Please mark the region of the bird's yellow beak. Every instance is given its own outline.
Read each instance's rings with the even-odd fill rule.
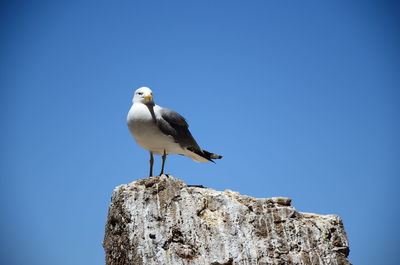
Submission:
[[[144,97],[147,101],[151,101],[152,99],[152,93],[150,93],[150,94]]]

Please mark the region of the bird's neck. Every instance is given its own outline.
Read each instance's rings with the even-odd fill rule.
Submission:
[[[154,110],[154,104],[151,105],[145,104],[139,102],[133,104],[131,110],[128,112],[132,115],[131,118],[137,120],[141,120],[145,121],[145,120],[149,121],[152,120],[155,122],[156,122],[156,118]]]

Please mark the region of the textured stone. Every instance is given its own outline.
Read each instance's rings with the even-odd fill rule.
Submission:
[[[205,264],[218,265],[255,264],[264,265],[315,264],[350,265],[347,257],[349,253],[348,242],[341,218],[335,215],[321,215],[297,212],[291,205],[291,199],[280,197],[258,199],[227,190],[223,192],[197,187],[189,187],[181,180],[163,175],[139,180],[116,188],[113,193],[107,221],[103,245],[106,253],[106,265],[149,264]]]

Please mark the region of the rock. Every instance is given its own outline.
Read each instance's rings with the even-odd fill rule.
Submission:
[[[150,264],[189,264],[234,265],[238,264],[281,265],[299,264],[310,265],[324,264],[351,265],[347,258],[349,252],[348,241],[341,218],[335,215],[321,215],[297,212],[291,205],[291,199],[280,197],[258,199],[227,190],[223,192],[193,186],[189,187],[181,180],[164,175],[143,179],[118,187],[114,190],[107,220],[103,245],[105,250],[107,265]]]

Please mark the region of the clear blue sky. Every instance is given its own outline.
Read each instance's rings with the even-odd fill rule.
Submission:
[[[111,193],[115,186],[146,177],[148,173],[148,153],[136,145],[129,134],[125,121],[134,90],[141,86],[151,86],[157,104],[179,111],[189,121],[192,133],[204,149],[224,155],[216,164],[200,164],[180,156],[169,156],[165,170],[189,184],[199,184],[219,190],[229,189],[257,197],[285,196],[293,198],[293,204],[298,211],[341,215],[350,240],[351,263],[366,265],[393,265],[398,263],[399,213],[398,198],[400,165],[399,90],[400,34],[398,5],[385,1],[231,1],[102,1],[79,3],[72,1],[2,1],[0,10],[1,36],[0,48],[1,188],[1,265],[74,265],[103,264],[104,254],[101,246]],[[160,158],[156,157],[156,174],[160,169]]]

